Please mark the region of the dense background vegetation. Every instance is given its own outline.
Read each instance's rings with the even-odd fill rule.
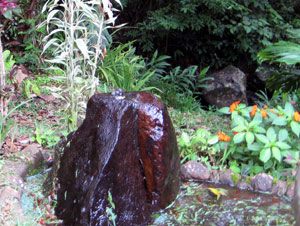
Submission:
[[[172,56],[174,64],[185,66],[193,64],[207,66],[214,68],[218,68],[233,64],[244,69],[248,72],[254,70],[257,63],[257,52],[268,45],[272,42],[287,38],[286,31],[294,26],[297,27],[300,25],[300,6],[299,2],[291,0],[284,0],[274,1],[264,0],[260,1],[252,0],[240,0],[236,1],[228,0],[213,0],[209,1],[201,0],[175,0],[170,1],[166,0],[154,0],[145,2],[137,0],[124,0],[124,9],[121,14],[118,21],[121,23],[128,23],[128,28],[123,30],[116,35],[116,38],[125,41],[136,39],[137,41],[135,45],[139,54],[147,55],[157,49],[163,54]]]

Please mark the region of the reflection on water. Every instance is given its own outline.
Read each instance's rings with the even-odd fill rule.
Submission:
[[[175,203],[165,211],[155,215],[153,226],[177,225],[202,226],[227,226],[231,225],[246,226],[261,225],[265,226],[270,225],[276,225],[280,226],[289,225],[294,225],[294,221],[293,212],[291,207],[291,203],[284,199],[280,199],[274,196],[242,190],[230,187],[205,183],[196,183],[192,182],[181,186],[181,192]],[[227,195],[219,198],[210,193],[207,188],[222,188],[227,190]]]

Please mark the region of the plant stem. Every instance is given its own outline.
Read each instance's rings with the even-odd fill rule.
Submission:
[[[4,62],[3,51],[1,37],[1,29],[0,32],[0,92],[4,89],[5,83],[5,67]],[[0,94],[0,108],[1,116],[3,119],[4,115],[4,96]]]

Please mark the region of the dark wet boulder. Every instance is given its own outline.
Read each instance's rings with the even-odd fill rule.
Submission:
[[[175,133],[165,105],[160,99],[147,92],[136,92],[124,93],[120,92],[111,94],[96,94],[88,102],[86,117],[83,123],[75,133],[69,137],[61,161],[61,165],[58,171],[59,190],[56,211],[57,216],[64,221],[64,225],[104,226],[108,225],[108,217],[106,213],[107,208],[111,208],[107,197],[110,192],[112,200],[115,205],[116,225],[148,225],[150,214],[166,207],[175,199],[179,189],[180,175],[180,164]]]
[[[246,75],[242,71],[237,68],[233,66],[229,66],[218,72],[209,75],[206,77],[211,78],[205,82],[206,87],[203,89],[202,94],[204,98],[210,105],[214,105],[220,108],[223,107],[229,106],[236,101],[240,101],[247,104],[246,89]]]

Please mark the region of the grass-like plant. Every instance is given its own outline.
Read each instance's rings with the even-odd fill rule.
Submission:
[[[98,84],[98,79],[95,75],[99,63],[104,57],[104,52],[110,41],[110,37],[107,28],[114,24],[116,18],[113,14],[115,10],[112,6],[112,3],[108,0],[83,1],[79,0],[56,0],[52,1],[48,1],[43,8],[43,13],[47,11],[48,15],[46,20],[40,26],[47,25],[47,30],[49,33],[44,39],[46,43],[44,47],[44,51],[51,47],[53,52],[53,58],[47,61],[60,67],[55,67],[56,71],[58,70],[60,75],[53,76],[53,79],[62,81],[63,86],[57,87],[51,87],[51,89],[57,97],[59,97],[65,101],[68,115],[69,127],[71,130],[75,129],[83,118],[87,100],[95,91]],[[121,5],[121,1],[115,0],[119,5]]]
[[[125,44],[121,44],[114,48],[110,47],[107,51],[107,54],[104,59],[102,65],[99,65],[99,76],[106,81],[107,84],[116,88],[121,88],[127,91],[132,91],[149,90],[156,89],[155,86],[148,86],[150,79],[157,79],[161,78],[164,73],[166,73],[164,69],[170,65],[165,61],[170,57],[162,55],[163,56],[158,56],[157,50],[153,55],[151,60],[144,59],[144,58],[135,54],[135,49],[132,45],[132,42],[130,42]]]

